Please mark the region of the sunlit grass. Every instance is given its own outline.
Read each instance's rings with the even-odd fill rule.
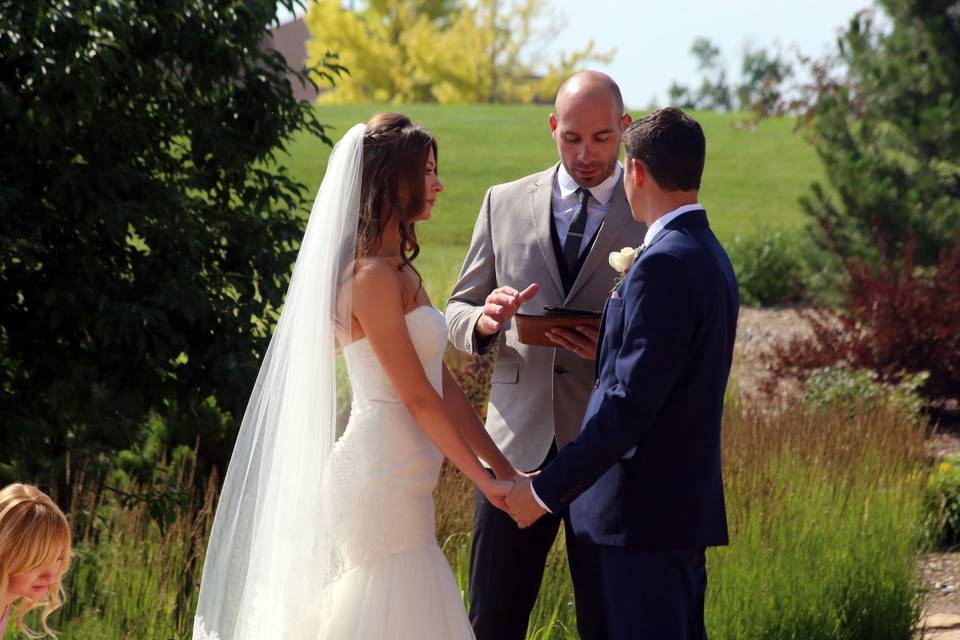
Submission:
[[[331,137],[336,141],[351,125],[368,120],[373,114],[388,110],[404,112],[437,135],[440,151],[440,172],[445,188],[434,211],[433,219],[418,226],[418,235],[423,251],[417,263],[434,303],[442,308],[462,263],[484,194],[490,186],[515,180],[557,163],[557,152],[546,123],[551,107],[539,105],[482,105],[460,106],[420,105],[326,105],[317,107],[321,121],[334,126]],[[772,119],[761,122],[754,131],[737,125],[746,116],[734,114],[695,113],[707,136],[708,156],[700,196],[721,242],[732,242],[737,234],[753,234],[759,222],[770,228],[798,228],[805,223],[798,199],[814,180],[822,179],[822,170],[814,150],[795,129],[792,119]],[[314,191],[321,182],[331,148],[304,134],[295,139],[284,162],[293,176]]]

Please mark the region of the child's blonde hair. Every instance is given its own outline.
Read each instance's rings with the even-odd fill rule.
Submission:
[[[44,632],[55,638],[56,634],[47,625],[47,618],[62,605],[62,578],[69,566],[71,546],[71,536],[67,519],[51,498],[34,486],[19,483],[9,485],[0,490],[0,594],[6,593],[9,586],[10,577],[23,574],[49,565],[62,557],[59,571],[42,599],[35,600],[24,597],[15,614],[11,614],[20,630],[30,638],[41,638],[45,634],[34,632],[25,625],[24,618],[29,611],[41,607],[40,622]]]

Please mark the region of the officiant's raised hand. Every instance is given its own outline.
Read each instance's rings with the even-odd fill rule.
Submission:
[[[489,336],[498,332],[504,323],[508,322],[518,311],[521,305],[534,297],[538,293],[539,284],[533,283],[521,291],[509,286],[502,286],[495,289],[487,296],[483,308],[483,312],[476,324],[475,329],[480,335]]]
[[[528,477],[518,478],[506,498],[507,511],[517,523],[520,528],[528,528],[547,512],[535,499],[532,492],[532,479]]]

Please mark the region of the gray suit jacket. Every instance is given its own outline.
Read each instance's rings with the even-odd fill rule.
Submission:
[[[487,191],[474,230],[471,244],[458,280],[445,309],[451,343],[459,350],[474,354],[482,354],[492,346],[479,344],[473,331],[488,293],[499,286],[507,285],[522,289],[534,281],[541,286],[536,297],[522,306],[521,313],[541,314],[545,305],[601,310],[618,274],[608,265],[608,253],[642,243],[647,225],[633,221],[620,179],[602,225],[569,295],[565,296],[551,236],[552,214],[552,191],[559,163],[547,170],[507,184],[493,186]],[[577,437],[594,380],[594,363],[563,349],[521,345],[516,328],[510,321],[496,338],[499,348],[487,411],[486,428],[499,448],[517,469],[532,470],[543,462],[554,439],[560,448]]]

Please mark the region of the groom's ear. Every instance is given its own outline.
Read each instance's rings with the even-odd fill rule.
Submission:
[[[640,160],[633,158],[627,158],[627,159],[631,166],[631,170],[630,174],[634,187],[640,187],[646,179],[646,168]]]
[[[632,122],[632,116],[628,113],[624,113],[622,117],[622,127],[624,131],[629,127]]]
[[[558,116],[554,113],[550,113],[548,120],[549,126],[552,133],[556,132],[558,124]]]

